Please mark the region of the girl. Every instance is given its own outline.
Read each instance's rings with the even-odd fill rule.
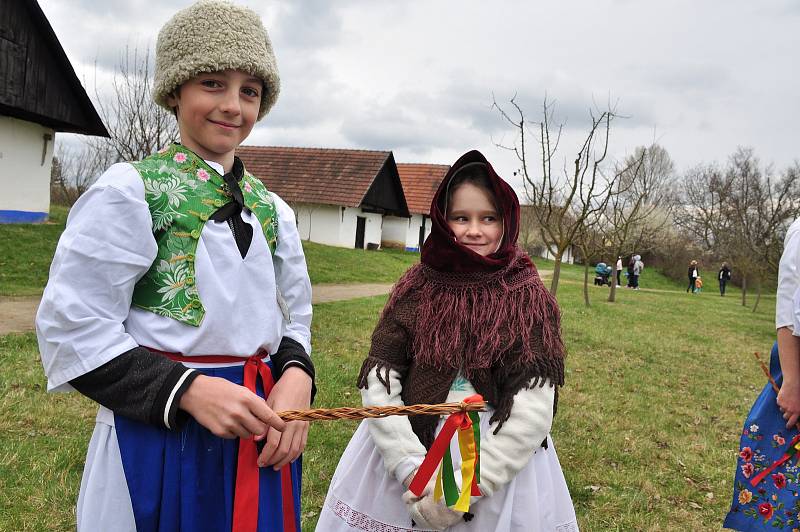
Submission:
[[[724,521],[724,527],[742,531],[793,530],[800,528],[800,465],[797,460],[797,445],[800,441],[797,425],[800,414],[800,312],[800,218],[789,227],[784,242],[784,249],[779,265],[776,311],[777,340],[771,351],[770,372],[780,390],[776,395],[771,383],[767,383],[748,414],[741,437],[734,482],[734,490],[731,508]],[[789,460],[781,460],[788,454]]]
[[[466,515],[433,500],[431,483],[419,499],[406,490],[442,422],[433,416],[393,417],[361,423],[339,462],[316,529],[323,531],[371,530],[538,531],[576,531],[577,525],[572,504],[549,433],[555,408],[558,386],[562,386],[564,353],[557,302],[544,287],[530,259],[518,248],[519,206],[516,195],[478,151],[471,151],[455,162],[438,189],[431,206],[432,232],[422,248],[421,264],[414,266],[398,281],[373,334],[370,352],[362,367],[358,382],[365,405],[393,405],[458,401],[478,391],[491,406],[481,417],[480,467],[482,495]],[[451,444],[457,478],[460,483],[457,441]]]
[[[253,11],[217,0],[204,0],[177,13],[159,32],[153,99],[176,115],[182,140],[139,162],[114,164],[74,206],[57,248],[36,323],[42,359],[51,392],[75,389],[101,404],[89,446],[77,507],[78,530],[148,531],[299,530],[300,464],[297,460],[306,443],[307,423],[283,423],[272,410],[308,408],[313,390],[313,366],[310,359],[310,284],[292,210],[245,170],[234,151],[272,106],[279,92],[279,79],[270,41],[259,17]]]

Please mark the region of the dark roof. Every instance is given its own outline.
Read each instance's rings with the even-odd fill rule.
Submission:
[[[386,151],[260,146],[240,146],[236,151],[249,172],[263,181],[269,190],[273,191],[286,201],[292,203],[313,203],[362,208],[404,216],[408,216],[408,209],[392,152]]]
[[[450,168],[449,165],[432,164],[398,163],[397,167],[410,213],[429,215],[431,203],[436,191]]]
[[[108,133],[70,63],[58,39],[36,0],[0,1],[0,114],[41,124],[55,130],[108,137]]]

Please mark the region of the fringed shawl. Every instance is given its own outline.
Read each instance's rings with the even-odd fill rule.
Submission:
[[[519,204],[512,188],[497,176],[480,153],[474,151],[464,155],[451,169],[431,203],[432,233],[423,248],[422,263],[413,267],[398,281],[374,331],[369,357],[363,363],[358,385],[366,388],[368,374],[376,368],[381,382],[389,388],[388,372],[395,369],[403,382],[402,398],[406,404],[444,402],[455,378],[461,372],[495,409],[492,422],[498,421],[497,431],[509,416],[515,394],[523,388],[543,385],[562,386],[564,378],[564,348],[560,332],[560,314],[556,300],[546,289],[530,259],[516,245],[519,220]],[[442,199],[450,180],[462,165],[477,161],[486,164],[496,201],[503,217],[505,236],[497,252],[484,258],[458,243],[447,225]],[[414,431],[426,447],[432,443],[437,417],[413,415],[410,419]]]

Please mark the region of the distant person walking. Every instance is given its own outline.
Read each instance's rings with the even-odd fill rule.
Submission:
[[[725,296],[726,286],[727,282],[731,279],[731,271],[726,262],[723,262],[721,267],[718,273],[719,287],[721,296]]]
[[[628,262],[626,270],[627,280],[626,284],[627,288],[634,288],[634,280],[633,278],[634,274],[635,256],[633,254]]]
[[[696,289],[696,281],[700,274],[698,269],[696,260],[692,260],[689,266],[688,271],[688,284],[686,292],[690,292],[694,293]]]
[[[616,276],[616,287],[620,287],[621,285],[621,273],[623,269],[623,265],[621,257],[619,255],[615,266]]]
[[[641,255],[633,255],[633,284],[632,288],[639,291],[639,277],[644,268],[644,264],[641,260]]]

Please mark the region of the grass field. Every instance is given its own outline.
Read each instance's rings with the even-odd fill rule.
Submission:
[[[730,501],[731,483],[741,424],[764,379],[752,357],[753,350],[767,354],[773,339],[774,298],[764,298],[757,313],[741,305],[737,291],[722,299],[711,285],[700,295],[685,294],[684,287],[645,269],[638,292],[620,289],[616,304],[605,303],[607,288],[591,287],[592,306],[584,307],[582,292],[583,268],[564,266],[558,298],[563,311],[563,329],[568,351],[566,386],[562,391],[553,436],[583,531],[685,531],[718,530]],[[66,530],[74,527],[74,506],[95,407],[77,394],[47,395],[33,334],[0,336],[0,530]],[[318,407],[358,405],[360,397],[353,384],[362,359],[368,348],[370,333],[385,300],[385,296],[316,305],[313,329],[314,356],[318,369]],[[312,531],[332,472],[356,424],[349,422],[324,422],[313,426],[304,460],[303,528]],[[320,272],[316,279],[329,279],[317,263],[348,264],[350,250],[339,250],[307,248],[310,270]],[[402,271],[408,254],[367,252],[369,257],[386,257],[398,263],[393,271]],[[363,270],[364,263],[354,259],[348,270]],[[546,261],[536,261],[542,271],[552,269]]]
[[[24,296],[40,294],[46,282],[55,247],[66,222],[67,208],[54,206],[50,214],[50,221],[44,225],[20,224],[0,225],[0,296]],[[336,248],[308,242],[303,242],[312,283],[356,283],[360,282],[387,283],[393,282],[412,264],[418,260],[420,254],[391,249],[372,251]]]

